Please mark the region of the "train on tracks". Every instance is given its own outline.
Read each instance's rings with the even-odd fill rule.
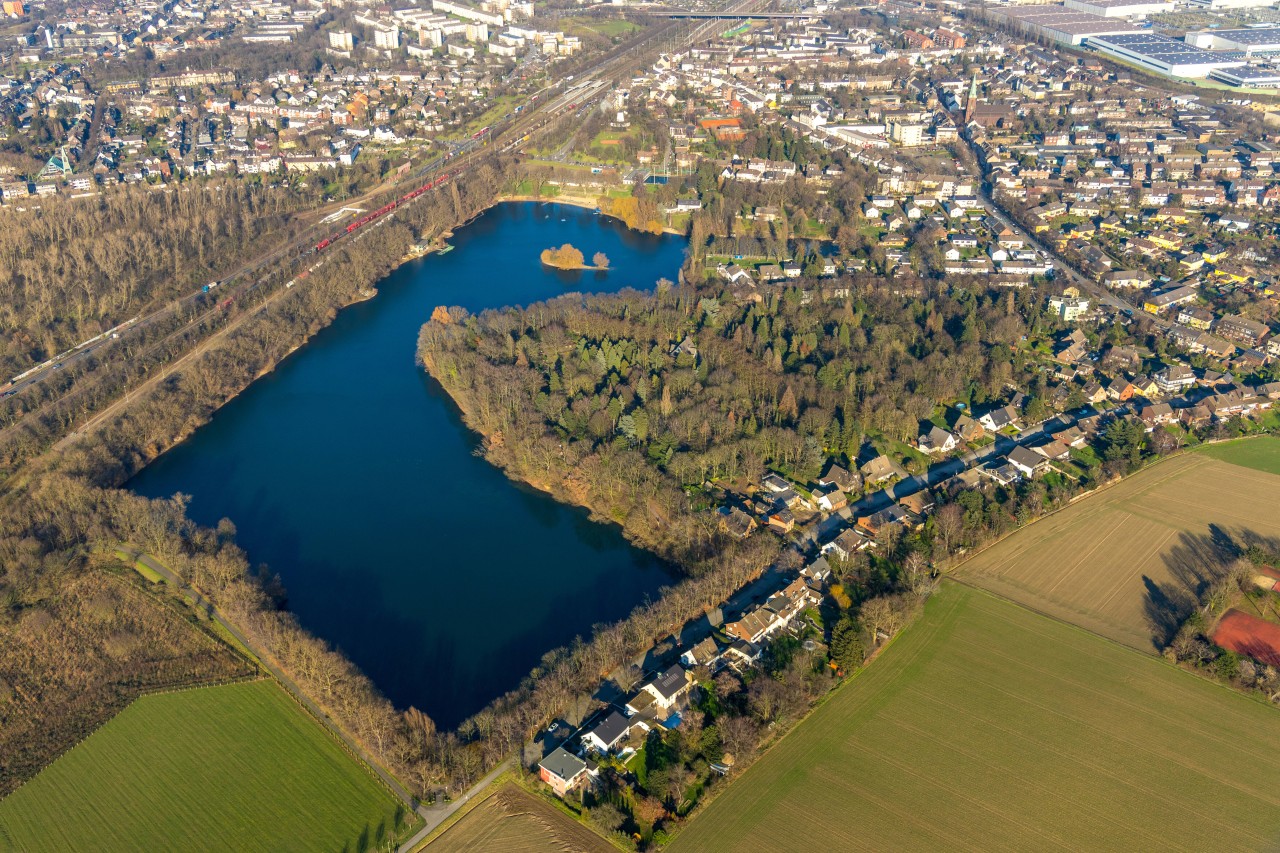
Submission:
[[[343,236],[352,233],[373,221],[392,212],[400,206],[408,203],[424,193],[447,182],[453,176],[449,173],[445,173],[437,178],[406,194],[400,198],[374,211],[347,225],[344,231],[338,232],[316,244],[313,252],[322,252]]]

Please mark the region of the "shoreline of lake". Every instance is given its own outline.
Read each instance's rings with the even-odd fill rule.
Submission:
[[[681,574],[625,538],[616,523],[534,484],[523,483],[474,453],[484,438],[468,426],[454,401],[415,361],[417,333],[437,305],[458,305],[474,311],[546,300],[570,291],[649,289],[661,278],[675,277],[684,257],[685,243],[563,208],[499,201],[455,230],[455,251],[401,265],[215,410],[216,415],[141,468],[125,487],[150,497],[192,493],[191,519],[207,527],[229,516],[251,561],[280,574],[289,595],[288,609],[309,632],[339,648],[398,707],[420,707],[448,730],[519,684],[544,653],[591,634],[591,624],[618,620]],[[565,272],[541,267],[538,249],[568,241],[598,245],[617,260],[606,273]],[[482,600],[485,620],[471,610]]]

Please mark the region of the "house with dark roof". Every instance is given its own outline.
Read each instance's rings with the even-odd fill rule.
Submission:
[[[856,491],[862,487],[862,476],[856,473],[852,473],[837,463],[831,462],[822,476],[818,479],[817,484],[824,487],[836,487],[843,491]]]
[[[592,726],[582,734],[581,739],[584,746],[588,749],[604,754],[612,752],[627,736],[630,730],[630,725],[626,718],[616,711],[611,710],[604,718]]]
[[[674,664],[667,669],[653,677],[642,685],[641,690],[651,695],[656,706],[662,711],[670,711],[690,690],[693,683],[686,670],[680,664]]]
[[[725,507],[720,510],[721,516],[721,524],[728,533],[740,539],[745,539],[757,528],[757,522],[749,514],[737,507]]]
[[[868,516],[859,517],[856,521],[857,526],[870,536],[875,537],[882,528],[891,524],[904,524],[907,520],[907,511],[898,504],[893,504]]]
[[[1024,476],[1031,476],[1048,464],[1048,459],[1022,445],[1017,445],[1008,452],[1008,462]]]
[[[562,798],[572,791],[579,790],[586,786],[589,776],[588,766],[585,762],[562,747],[558,747],[538,763],[540,779],[551,787],[556,794]]]
[[[871,543],[869,539],[859,535],[853,527],[845,529],[831,541],[821,546],[821,554],[833,553],[840,559],[847,559],[855,553],[869,547]]]
[[[1008,485],[1018,482],[1022,477],[1021,472],[1009,462],[1007,458],[1000,457],[995,460],[985,467],[980,469],[982,474],[1003,485]]]
[[[989,411],[979,418],[979,422],[989,430],[994,432],[1009,426],[1017,428],[1018,412],[1011,406],[1006,406]]]
[[[922,432],[918,439],[917,445],[920,450],[928,454],[946,453],[954,449],[958,443],[955,435],[937,426],[931,424],[929,429]]]

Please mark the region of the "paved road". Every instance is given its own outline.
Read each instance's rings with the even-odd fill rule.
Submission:
[[[418,808],[418,814],[423,817],[425,824],[422,829],[400,847],[398,853],[409,853],[436,828],[490,785],[509,769],[514,766],[514,759],[508,758],[477,783],[462,796],[448,803],[438,803],[432,806]]]

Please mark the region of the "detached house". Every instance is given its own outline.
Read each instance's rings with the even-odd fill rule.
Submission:
[[[979,421],[985,428],[994,432],[1010,426],[1017,429],[1018,411],[1009,405],[990,411],[980,416]]]
[[[955,435],[934,425],[930,429],[920,435],[917,445],[920,450],[930,454],[951,452],[957,445],[957,439]]]
[[[672,710],[683,697],[691,690],[693,683],[686,670],[678,664],[674,664],[666,670],[654,676],[641,687],[641,691],[652,697],[653,703],[660,711],[666,712]]]
[[[1017,445],[1008,454],[1008,461],[1022,476],[1031,476],[1048,464],[1048,460],[1039,454],[1021,445]]]
[[[826,470],[818,480],[817,485],[825,487],[836,487],[843,491],[856,491],[862,487],[862,478],[860,474],[852,473],[837,463],[833,462],[828,465]]]
[[[852,528],[846,528],[833,540],[821,546],[821,554],[833,553],[840,559],[848,559],[854,554],[871,546],[870,540],[860,535]]]
[[[587,764],[579,758],[560,746],[539,762],[539,775],[542,781],[549,785],[556,795],[564,798],[569,792],[582,789],[586,786],[589,776]]]
[[[583,734],[581,739],[584,746],[591,750],[604,754],[612,752],[626,737],[630,730],[630,725],[624,716],[616,711],[610,711],[608,715]]]
[[[863,465],[860,469],[867,482],[877,484],[891,479],[895,477],[904,478],[908,475],[902,467],[886,456],[876,456]]]

